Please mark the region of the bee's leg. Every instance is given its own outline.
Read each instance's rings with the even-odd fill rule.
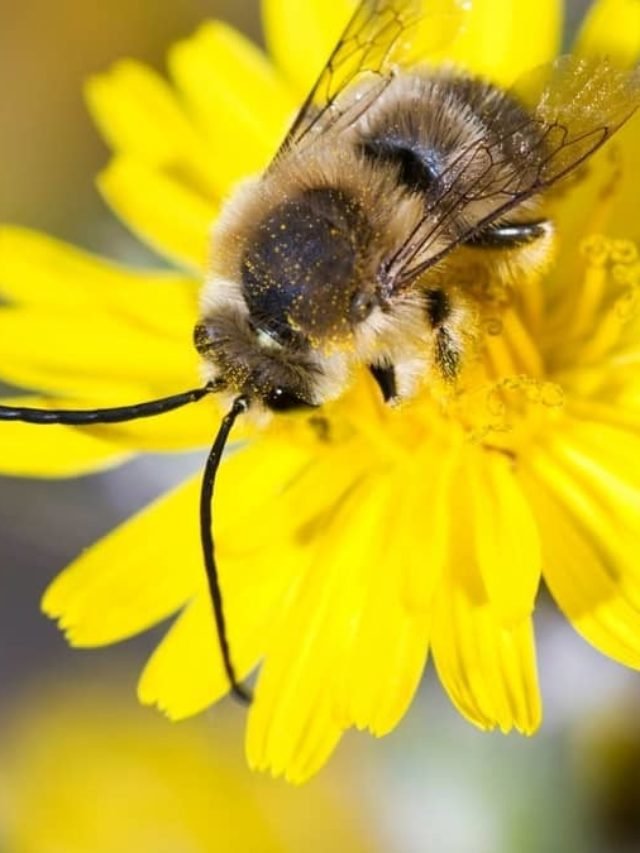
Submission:
[[[426,311],[428,320],[435,333],[435,362],[443,378],[452,382],[457,376],[460,368],[461,354],[459,346],[448,325],[452,312],[449,296],[442,290],[436,289],[426,291]]]
[[[476,248],[493,250],[521,248],[551,234],[552,228],[549,222],[545,220],[519,223],[506,223],[491,226],[475,234],[466,241],[466,245]]]
[[[436,331],[435,354],[435,361],[442,376],[445,380],[452,381],[456,379],[459,373],[461,356],[460,350],[453,338],[445,326],[441,326]]]
[[[397,399],[398,393],[395,366],[388,364],[383,365],[370,365],[369,369],[380,389],[385,403],[390,403]]]

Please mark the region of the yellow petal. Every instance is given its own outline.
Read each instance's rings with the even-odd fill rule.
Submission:
[[[535,660],[535,650],[531,618],[527,617],[518,622],[507,620],[490,598],[479,564],[477,546],[474,540],[475,506],[468,495],[464,475],[470,473],[462,464],[452,492],[450,509],[456,522],[451,534],[449,567],[446,576],[435,598],[432,627],[432,650],[439,676],[451,699],[462,714],[479,727],[487,729],[498,727],[505,732],[514,728],[529,734],[539,725],[540,709]]]
[[[529,506],[517,482],[512,462],[503,455],[480,450],[467,455],[466,475],[469,479],[472,503],[473,528],[477,562],[491,603],[505,624],[518,624],[532,613],[541,573],[540,545],[536,523]]]
[[[444,54],[442,58],[453,62],[502,86],[509,86],[521,75],[541,64],[551,61],[557,53],[562,35],[562,3],[557,0],[474,0],[461,36]]]
[[[640,571],[637,566],[637,532],[640,519],[640,482],[637,471],[629,461],[636,458],[640,444],[637,436],[607,425],[569,422],[568,429],[549,438],[543,447],[527,458],[526,480],[540,523],[545,561],[544,575],[560,606],[580,633],[605,653],[631,666],[640,666],[640,646],[638,630],[640,623]]]
[[[208,198],[190,188],[187,182],[150,168],[138,160],[123,155],[115,158],[107,170],[101,174],[98,180],[99,188],[108,203],[129,228],[161,255],[198,274],[203,274],[209,253],[209,234],[218,210],[213,197]]]
[[[329,699],[320,695],[315,703],[312,716],[305,731],[304,737],[291,761],[282,774],[287,782],[296,785],[303,785],[326,764],[336,748],[343,734],[343,728],[336,723],[333,707]],[[277,771],[272,771],[272,775],[278,775]]]
[[[272,543],[285,553],[288,541],[295,548],[298,542],[306,543],[298,528],[308,523],[308,515],[314,511],[313,495],[295,507],[296,484],[300,482],[310,463],[309,449],[300,443],[295,444],[275,430],[258,436],[250,444],[227,457],[220,471],[216,501],[216,526],[219,533],[219,548],[221,561],[240,559],[250,561],[259,557],[261,550]],[[242,587],[244,582],[242,577],[231,577]]]
[[[88,106],[107,143],[118,153],[127,155],[150,166],[173,169],[202,183],[203,190],[211,191],[215,185],[215,162],[209,158],[206,145],[188,119],[174,92],[159,75],[139,62],[125,60],[116,64],[108,73],[91,78],[86,87]]]
[[[454,450],[434,439],[416,451],[406,469],[401,469],[397,482],[397,490],[390,503],[394,511],[387,524],[389,546],[395,551],[398,562],[402,567],[401,576],[404,582],[403,598],[407,607],[414,612],[428,612],[434,595],[448,561],[451,515],[449,508],[452,485],[452,476],[456,458]]]
[[[550,489],[545,478],[529,470],[526,481],[527,489],[539,520],[543,547],[545,580],[558,605],[570,623],[581,636],[604,654],[629,667],[640,669],[640,611],[630,603],[621,586],[617,572],[588,529],[578,526],[571,515]]]
[[[156,706],[172,720],[180,720],[200,712],[225,695],[229,689],[228,680],[224,669],[210,599],[203,589],[179,617],[167,635],[154,652],[143,672],[138,689],[138,697],[143,704]],[[261,650],[260,640],[253,630],[249,655],[244,651],[249,644],[247,635],[243,637],[242,650],[238,644],[231,643],[232,659],[239,678],[244,679],[256,664]]]
[[[596,467],[605,476],[612,491],[611,497],[615,498],[616,483],[630,487],[634,490],[635,499],[631,499],[630,493],[626,491],[620,495],[622,512],[626,514],[627,509],[637,512],[640,508],[640,470],[635,464],[629,464],[640,457],[640,436],[635,423],[629,430],[605,419],[591,419],[584,416],[579,418],[567,418],[552,443],[565,449],[565,453],[578,459],[592,470]],[[601,412],[608,415],[610,409],[606,408]],[[611,415],[615,420],[616,412],[612,408]]]
[[[640,54],[640,6],[636,0],[597,0],[591,5],[576,41],[575,52],[586,56],[609,57],[621,65],[630,67],[636,63]]]
[[[433,653],[439,676],[451,700],[463,716],[482,729],[500,728],[505,733],[514,728],[525,734],[532,734],[539,726],[541,715],[535,657],[535,647],[531,619],[526,619],[519,625],[508,628],[502,626],[489,606],[475,600],[461,584],[452,579],[440,590],[434,615],[432,642]]]
[[[573,518],[575,524],[593,540],[597,550],[619,578],[621,587],[640,606],[640,572],[634,555],[640,516],[640,477],[628,460],[636,456],[625,456],[625,450],[633,449],[637,454],[640,442],[635,435],[626,436],[624,431],[601,425],[603,443],[608,437],[621,444],[618,449],[598,448],[598,439],[592,442],[581,424],[571,424],[571,433],[550,436],[540,451],[529,456],[528,462],[546,481]]]
[[[346,725],[353,725],[379,736],[389,733],[405,714],[420,682],[428,651],[430,623],[429,612],[409,610],[405,602],[406,549],[399,546],[389,521],[403,510],[393,499],[398,491],[390,484],[383,509],[374,529],[375,536],[367,543],[371,558],[363,563],[364,575],[355,586],[353,600],[347,603],[352,612],[353,636],[343,654],[336,694],[337,718]],[[413,552],[423,557],[423,542],[428,556],[428,532],[414,526]],[[402,469],[394,479],[406,483],[406,472]],[[428,575],[432,568],[423,560],[423,569]]]
[[[184,329],[196,323],[199,280],[166,271],[135,270],[83,251],[41,233],[17,227],[1,226],[0,231],[0,296],[14,303],[80,315],[108,312],[116,318],[133,319],[165,337],[184,340]]]
[[[79,429],[58,425],[43,426],[14,422],[1,422],[0,427],[0,473],[5,476],[51,478],[74,477],[107,469],[121,464],[127,460],[128,454],[109,442],[94,437]],[[0,405],[44,408],[49,402],[36,397],[0,398]]]
[[[328,714],[327,699],[333,690],[343,656],[349,650],[353,632],[365,600],[371,562],[376,558],[375,544],[379,541],[381,513],[384,503],[383,481],[360,483],[331,514],[321,540],[314,548],[313,564],[287,597],[287,605],[280,615],[273,637],[266,650],[266,660],[260,674],[255,701],[250,714],[247,741],[248,760],[254,768],[270,769],[273,774],[301,780],[305,764],[304,757],[318,751],[326,758],[325,747],[335,745],[340,728],[339,721]]]
[[[165,340],[140,325],[97,315],[81,319],[67,313],[55,314],[51,310],[6,308],[0,311],[0,377],[13,384],[28,388],[37,388],[57,396],[91,399],[112,399],[120,405],[137,402],[157,393],[162,396],[168,387],[175,393],[198,385],[197,360],[193,347],[188,345],[192,330],[184,329],[185,345],[181,346],[170,340]]]
[[[45,594],[42,606],[46,614],[58,621],[70,642],[75,646],[90,647],[104,645],[121,640],[145,630],[175,612],[198,590],[202,582],[202,569],[198,529],[198,479],[194,478],[140,512],[92,547],[66,569],[51,585]]]
[[[262,7],[263,20],[269,52],[274,58],[277,65],[295,89],[299,98],[304,98],[311,89],[323,68],[355,8],[354,0],[335,0],[330,5],[317,0],[303,2],[296,0],[264,0]]]
[[[169,61],[171,72],[195,121],[206,135],[209,161],[215,165],[215,183],[218,194],[224,197],[239,179],[262,170],[268,165],[284,135],[295,108],[295,101],[289,89],[263,54],[245,38],[222,22],[205,24],[194,37],[180,43],[172,49]]]

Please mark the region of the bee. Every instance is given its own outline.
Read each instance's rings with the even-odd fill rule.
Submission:
[[[214,550],[212,502],[218,466],[236,418],[250,409],[276,413],[316,408],[344,394],[357,370],[368,369],[386,404],[395,405],[410,398],[434,378],[452,384],[472,352],[480,331],[481,299],[459,270],[469,258],[489,275],[517,278],[517,271],[544,262],[553,242],[553,224],[544,213],[544,199],[556,184],[579,167],[631,117],[640,102],[640,76],[603,61],[589,61],[568,56],[532,72],[508,91],[449,66],[429,66],[429,56],[408,59],[417,29],[439,23],[443,14],[463,26],[465,5],[454,0],[359,0],[351,19],[265,174],[244,182],[228,202],[214,231],[210,271],[203,286],[201,315],[193,337],[202,360],[206,386],[171,397],[121,408],[83,412],[0,407],[0,419],[73,424],[109,423],[157,415],[217,393],[229,396],[229,405],[208,458],[202,482],[200,516],[203,553],[222,657],[232,693],[248,702],[252,694],[237,680],[228,641]]]

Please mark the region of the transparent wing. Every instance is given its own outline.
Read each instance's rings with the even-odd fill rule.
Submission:
[[[527,199],[549,188],[580,165],[615,133],[633,114],[640,104],[640,70],[621,70],[605,60],[587,60],[566,56],[524,77],[510,93],[524,110],[501,113],[499,108],[484,117],[487,131],[460,151],[440,179],[438,192],[430,202],[424,219],[385,266],[385,282],[389,293],[403,289],[453,249],[490,225]]]
[[[429,55],[452,41],[461,29],[469,5],[464,0],[359,0],[354,13],[313,88],[293,123],[278,153],[307,143],[345,119],[345,110],[354,108],[353,104],[346,105],[341,97],[344,92],[366,76],[377,78],[367,90],[366,103],[358,104],[357,113],[361,115],[390,82],[393,67],[413,64],[428,59]]]

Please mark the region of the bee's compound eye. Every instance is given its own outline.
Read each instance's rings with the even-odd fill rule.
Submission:
[[[275,412],[284,412],[313,407],[313,405],[282,386],[277,386],[265,396],[263,401],[266,407]]]

